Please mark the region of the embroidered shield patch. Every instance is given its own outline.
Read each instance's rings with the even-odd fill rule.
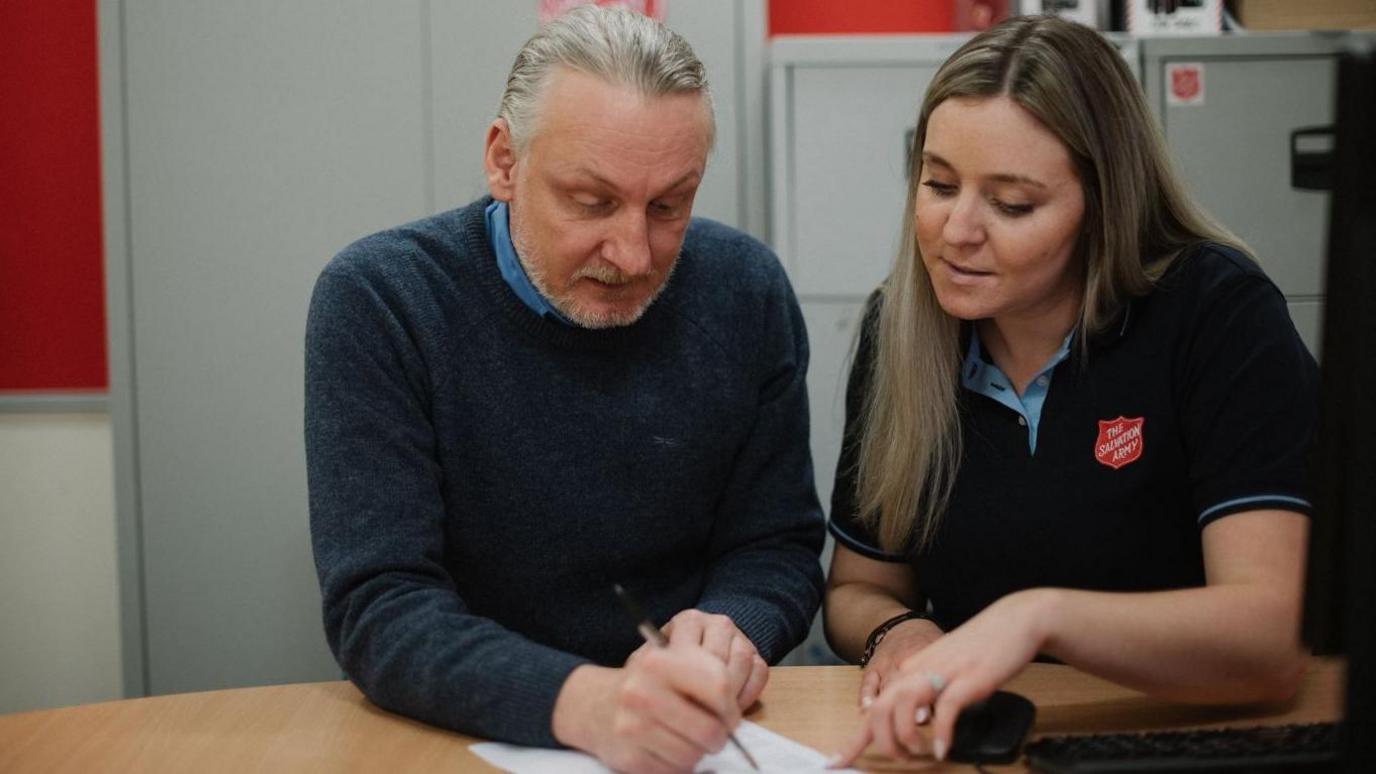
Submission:
[[[1201,74],[1199,66],[1174,68],[1170,71],[1172,95],[1179,101],[1187,103],[1198,99],[1202,90]]]
[[[1098,420],[1099,430],[1094,449],[1095,457],[1100,463],[1116,470],[1139,459],[1143,450],[1143,434],[1144,418],[1127,418],[1120,416],[1114,420]]]

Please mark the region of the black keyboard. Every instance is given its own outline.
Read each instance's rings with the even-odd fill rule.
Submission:
[[[1338,727],[1334,722],[1217,729],[1043,737],[1025,747],[1028,762],[1034,770],[1068,774],[1088,774],[1092,772],[1325,772],[1339,770]]]

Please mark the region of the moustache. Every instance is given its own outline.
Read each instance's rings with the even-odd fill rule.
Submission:
[[[604,284],[616,286],[628,284],[642,277],[629,275],[611,266],[601,265],[581,268],[575,273],[572,279],[576,281],[580,279],[589,278]],[[642,276],[648,278],[653,278],[657,272],[651,270]]]

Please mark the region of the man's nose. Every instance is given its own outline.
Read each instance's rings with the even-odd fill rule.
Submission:
[[[652,268],[652,253],[650,248],[646,213],[629,208],[616,218],[612,228],[612,232],[603,243],[602,257],[623,273],[631,277],[642,276],[649,273]]]

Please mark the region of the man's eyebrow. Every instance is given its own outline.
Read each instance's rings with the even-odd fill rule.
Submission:
[[[1000,173],[987,176],[990,181],[1027,185],[1043,189],[1047,187],[1044,183],[1026,176],[1009,173]],[[923,151],[922,156],[924,162],[953,171],[955,167],[940,156],[929,151]]]
[[[677,179],[664,189],[664,193],[673,192],[691,181],[700,181],[702,177],[702,173],[697,170],[692,170]]]
[[[578,166],[573,171],[575,175],[589,178],[601,187],[611,191],[619,191],[619,187],[611,181],[586,166]],[[662,193],[672,192],[689,182],[696,179],[700,180],[702,176],[701,172],[692,169],[663,189]]]
[[[579,166],[572,170],[573,176],[591,179],[594,182],[600,187],[611,190],[617,190],[617,186],[609,180],[586,167]]]

